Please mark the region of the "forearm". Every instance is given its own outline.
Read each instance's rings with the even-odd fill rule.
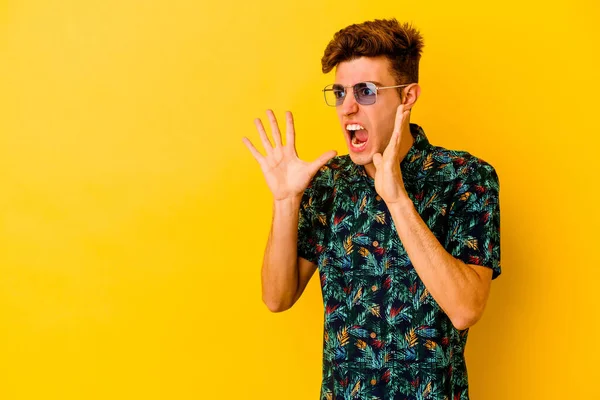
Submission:
[[[395,203],[389,208],[400,239],[417,273],[432,296],[448,316],[457,329],[464,329],[472,325],[480,318],[486,303],[489,291],[489,279],[480,276],[473,267],[455,258],[446,251],[421,218],[408,197],[406,202]]]
[[[282,311],[290,307],[294,302],[298,285],[298,267],[297,244],[298,217],[301,197],[274,202],[272,225],[264,255],[262,270],[262,286],[263,300],[271,311]]]

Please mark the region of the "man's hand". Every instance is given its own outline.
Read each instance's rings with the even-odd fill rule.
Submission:
[[[401,161],[400,154],[400,144],[403,138],[410,134],[409,129],[408,118],[410,110],[404,110],[404,105],[400,105],[397,110],[394,129],[388,145],[383,154],[377,153],[373,156],[373,163],[376,169],[375,178],[375,187],[377,192],[383,199],[387,205],[404,201],[408,198],[403,181],[400,166]]]
[[[316,172],[332,158],[336,155],[336,151],[328,151],[312,162],[306,162],[298,158],[295,146],[295,135],[293,117],[290,111],[286,113],[286,144],[282,144],[281,134],[274,113],[268,109],[267,114],[269,119],[275,147],[271,143],[259,118],[254,120],[267,156],[262,155],[246,137],[242,138],[245,144],[260,165],[268,186],[273,195],[275,201],[290,199],[297,197],[301,197]]]

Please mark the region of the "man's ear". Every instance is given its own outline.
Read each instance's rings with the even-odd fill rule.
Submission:
[[[421,90],[420,86],[416,82],[406,87],[403,92],[404,93],[403,98],[402,104],[404,104],[404,108],[411,110],[414,105],[420,96]]]

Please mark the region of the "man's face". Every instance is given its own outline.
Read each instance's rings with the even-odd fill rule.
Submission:
[[[397,108],[401,103],[401,99],[397,89],[393,88],[378,91],[376,103],[371,105],[362,105],[356,102],[352,88],[347,88],[346,96],[342,105],[335,107],[346,139],[350,157],[355,164],[367,166],[372,163],[373,155],[377,153],[383,153],[388,144],[393,131]],[[335,77],[335,83],[345,86],[351,86],[360,82],[372,82],[378,86],[393,86],[398,84],[391,73],[389,60],[384,57],[371,58],[367,57],[363,57],[340,63],[337,67]],[[352,130],[357,128],[359,124],[359,130]]]

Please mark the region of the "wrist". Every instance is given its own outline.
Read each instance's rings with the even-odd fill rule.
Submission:
[[[414,205],[408,194],[404,193],[398,200],[392,202],[388,202],[387,205],[391,213],[404,213],[408,211],[415,210]]]
[[[301,202],[302,197],[303,193],[296,195],[292,196],[281,199],[274,199],[273,205],[276,210],[282,210],[299,209]]]

